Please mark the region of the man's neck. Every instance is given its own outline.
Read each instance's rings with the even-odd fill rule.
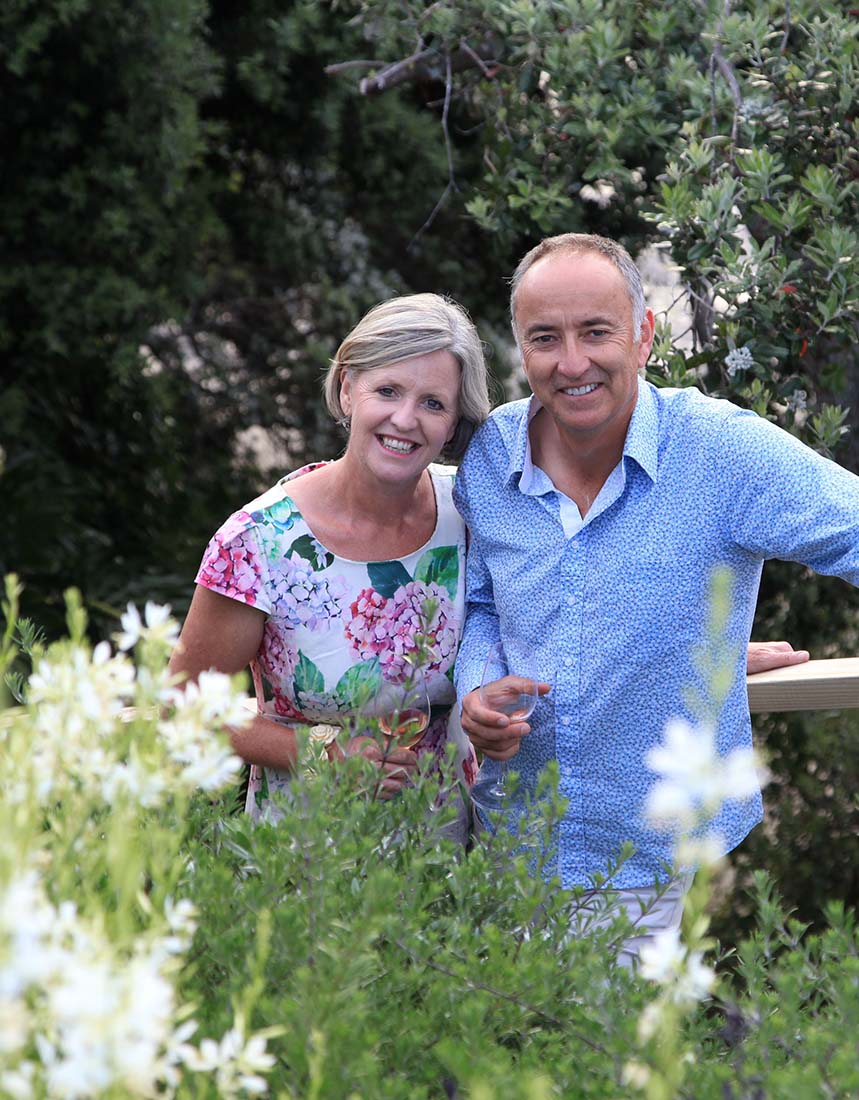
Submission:
[[[630,418],[592,434],[567,432],[554,421],[545,409],[540,409],[530,423],[529,433],[532,461],[547,474],[555,487],[575,502],[582,516],[586,515],[602,487],[622,457]]]

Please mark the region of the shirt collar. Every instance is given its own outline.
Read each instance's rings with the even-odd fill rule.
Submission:
[[[658,470],[659,418],[655,394],[652,386],[639,376],[638,383],[638,396],[628,430],[623,452],[624,457],[632,458],[652,481],[656,481]]]
[[[531,395],[518,426],[517,433],[510,454],[505,483],[509,485],[512,479],[526,471],[532,474],[531,456],[529,438],[529,426],[534,417],[543,406],[535,396]]]
[[[638,382],[638,395],[624,445],[623,456],[634,460],[652,481],[656,480],[658,469],[658,412],[652,387],[640,376]],[[529,426],[534,417],[543,406],[533,394],[519,423],[514,445],[511,449],[506,478],[506,485],[517,475],[527,474],[529,478],[533,476],[529,438]]]

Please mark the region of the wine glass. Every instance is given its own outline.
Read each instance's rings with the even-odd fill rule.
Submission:
[[[431,707],[425,679],[419,678],[410,683],[399,685],[393,696],[389,694],[386,701],[387,705],[379,713],[378,724],[381,734],[386,738],[388,750],[395,747],[410,749],[416,746],[422,739],[429,724]]]
[[[531,715],[536,705],[539,693],[535,654],[527,644],[513,639],[491,645],[485,663],[479,697],[485,707],[509,717],[514,721],[523,721]],[[499,761],[497,775],[480,780],[471,788],[471,799],[487,818],[500,812],[507,796],[506,783],[508,760]]]

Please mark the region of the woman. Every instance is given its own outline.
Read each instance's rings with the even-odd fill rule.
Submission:
[[[404,684],[421,633],[430,637],[429,665],[424,669],[435,716],[416,750],[382,751],[371,737],[348,740],[344,751],[363,754],[379,768],[379,795],[393,796],[413,776],[419,755],[443,756],[448,738],[455,740],[460,777],[470,784],[476,775],[474,752],[456,720],[435,708],[455,702],[451,676],[463,620],[465,531],[451,501],[453,470],[433,466],[437,458],[457,459],[489,411],[486,368],[478,333],[461,307],[435,294],[418,294],[381,303],[367,314],[340,345],[325,382],[328,409],[350,429],[346,450],[338,460],[301,467],[226,521],[209,544],[197,577],[197,588],[170,669],[193,678],[211,666],[230,674],[251,665],[258,712],[251,725],[232,734],[234,750],[252,764],[247,807],[255,816],[267,808],[269,792],[285,790],[299,760],[294,726],[326,723],[343,727],[382,686]],[[330,759],[341,757],[344,748],[333,742],[327,748]],[[423,622],[429,598],[432,619]]]

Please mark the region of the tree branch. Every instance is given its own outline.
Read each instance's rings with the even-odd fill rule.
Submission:
[[[402,84],[444,80],[448,66],[453,73],[478,68],[484,77],[491,78],[498,63],[494,60],[495,44],[490,35],[475,47],[463,41],[451,52],[432,47],[418,50],[409,56],[387,65],[364,60],[344,61],[327,66],[325,70],[327,75],[335,76],[355,69],[379,67],[379,71],[361,80],[359,86],[360,94],[369,96],[381,94]]]
[[[410,251],[423,233],[428,230],[450,194],[456,187],[452,145],[451,143],[448,122],[449,110],[452,93],[452,65],[449,53],[446,57],[446,66],[445,95],[441,121],[445,144],[448,166],[448,181],[443,192],[426,221],[419,229],[407,246]]]
[[[356,69],[367,68],[374,68],[378,66],[378,61],[374,60],[360,59],[356,59],[332,64],[325,67],[324,71],[326,75],[331,76],[336,75]]]

